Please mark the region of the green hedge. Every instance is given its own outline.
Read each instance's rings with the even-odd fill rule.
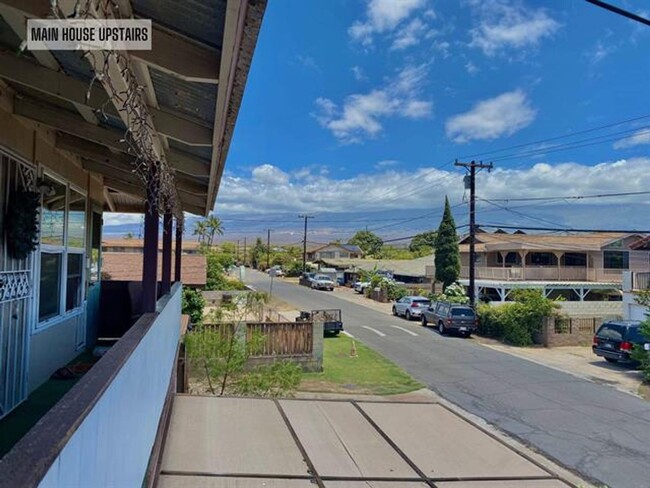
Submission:
[[[545,298],[541,290],[515,290],[510,294],[514,301],[495,307],[485,304],[479,305],[477,309],[479,320],[478,334],[485,336],[495,338],[516,346],[529,346],[533,344],[535,335],[541,332],[543,317],[556,315],[556,309],[560,307],[552,300]]]

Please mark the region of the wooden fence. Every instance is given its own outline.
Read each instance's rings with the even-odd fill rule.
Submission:
[[[254,335],[259,334],[263,339],[260,350],[255,353],[253,357],[269,357],[305,355],[311,355],[313,348],[313,324],[310,322],[287,322],[275,323],[247,323],[247,341],[250,341]]]

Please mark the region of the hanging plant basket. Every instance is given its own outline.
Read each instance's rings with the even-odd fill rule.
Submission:
[[[38,242],[38,214],[40,203],[40,193],[31,191],[19,190],[11,193],[8,207],[5,217],[5,231],[8,254],[12,258],[21,260],[26,258],[37,248]]]

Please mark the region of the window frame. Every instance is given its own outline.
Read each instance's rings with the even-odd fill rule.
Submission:
[[[603,250],[602,259],[603,269],[612,270],[630,270],[630,255],[629,251],[625,250],[618,250],[609,249]],[[607,265],[606,260],[606,256],[608,253],[612,253],[621,255],[622,263],[622,267],[612,267],[610,262],[610,266]]]
[[[39,215],[39,241],[35,263],[35,273],[34,284],[38,283],[38,288],[34,298],[34,323],[32,333],[39,333],[47,329],[84,312],[86,303],[86,260],[88,239],[87,234],[89,202],[87,191],[68,181],[64,178],[44,168],[41,172],[42,179],[46,177],[60,184],[65,186],[65,199],[63,233],[63,245],[42,244],[40,229],[42,215],[43,197],[41,196]],[[41,272],[41,253],[57,254],[61,255],[61,263],[59,280],[60,294],[57,314],[41,321],[40,316]],[[68,247],[70,199],[71,191],[74,191],[83,196],[85,201],[84,210],[84,248]],[[68,258],[71,253],[81,255],[80,300],[78,306],[70,310],[66,310],[67,302]]]

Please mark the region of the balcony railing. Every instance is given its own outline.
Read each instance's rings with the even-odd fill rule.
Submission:
[[[597,268],[575,267],[539,266],[529,266],[524,267],[492,267],[476,266],[476,279],[507,281],[530,280],[549,281],[584,281],[622,283],[622,270]],[[464,265],[461,269],[461,278],[466,279],[469,277],[469,267]]]
[[[180,335],[181,311],[181,285],[176,283],[169,294],[159,299],[156,313],[144,314],[134,325],[94,366],[36,425],[0,462],[0,486],[33,487],[76,486],[142,486],[159,427],[159,423],[170,387]]]

